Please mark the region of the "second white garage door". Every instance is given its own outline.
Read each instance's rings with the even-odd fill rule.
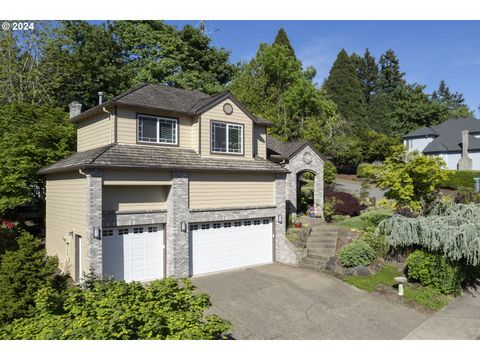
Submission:
[[[119,227],[103,229],[102,236],[102,243],[103,273],[116,279],[128,281],[146,281],[163,278],[164,276],[164,243],[163,224],[155,224],[153,225],[142,225],[127,227]]]
[[[219,222],[196,224],[191,224],[189,233],[190,245],[190,271],[191,275],[197,275],[268,263],[273,262],[273,244],[272,219],[257,219]]]

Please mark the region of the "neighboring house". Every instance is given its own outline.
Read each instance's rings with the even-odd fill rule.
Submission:
[[[426,155],[439,156],[445,160],[448,169],[457,170],[480,170],[480,120],[472,118],[460,118],[458,119],[451,119],[435,126],[419,128],[404,136],[403,140],[409,151],[415,150],[422,152]]]
[[[286,208],[296,212],[297,175],[309,170],[316,174],[316,210],[321,216],[323,207],[323,159],[308,142],[284,143],[273,140],[275,149],[266,149],[272,141],[265,133],[271,123],[251,113],[228,92],[212,96],[196,91],[188,91],[161,85],[145,84],[81,113],[81,104],[74,102],[70,105],[71,120],[77,127],[77,153],[39,171],[46,176],[46,246],[48,255],[57,255],[61,266],[78,281],[83,272],[93,271],[120,279],[144,281],[171,276],[190,276],[273,262],[297,264],[297,251],[285,237],[288,216]]]

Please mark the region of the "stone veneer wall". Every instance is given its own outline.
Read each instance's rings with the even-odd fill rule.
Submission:
[[[273,219],[275,241],[275,261],[288,264],[296,265],[298,261],[297,248],[287,240],[285,236],[287,221],[285,201],[286,197],[286,174],[276,175],[275,186],[275,196],[276,206],[235,209],[202,209],[189,210],[188,205],[188,173],[183,171],[173,171],[172,176],[172,183],[167,200],[167,211],[125,212],[102,212],[102,182],[101,173],[95,173],[87,174],[88,196],[89,207],[88,211],[89,231],[88,244],[89,248],[88,257],[89,268],[97,273],[102,274],[102,241],[93,238],[93,227],[104,227],[125,226],[145,224],[166,223],[166,276],[186,277],[190,275],[190,266],[188,224],[195,223],[256,218],[269,218]],[[181,231],[181,221],[186,221],[187,229],[186,233]]]
[[[87,232],[86,236],[87,246],[87,269],[97,274],[102,274],[103,270],[102,251],[102,239],[96,239],[93,235],[93,228],[98,227],[101,232],[102,224],[102,172],[97,170],[86,173],[87,187]]]

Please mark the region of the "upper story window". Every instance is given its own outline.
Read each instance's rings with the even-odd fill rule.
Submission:
[[[138,118],[138,141],[141,142],[178,145],[178,119],[173,119],[153,116],[139,115]]]
[[[211,151],[214,152],[234,154],[243,154],[243,125],[218,122],[211,122]]]

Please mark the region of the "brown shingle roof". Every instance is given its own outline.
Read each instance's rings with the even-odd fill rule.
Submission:
[[[284,173],[288,173],[288,170],[268,160],[257,158],[250,160],[228,159],[220,158],[202,157],[192,150],[188,149],[161,147],[163,146],[139,145],[126,145],[112,144],[104,147],[76,153],[52,165],[42,168],[38,174],[46,174],[84,168],[143,168],[177,170],[191,170],[253,172]]]
[[[322,160],[326,160],[325,156],[318,152],[317,150],[309,141],[305,140],[289,142],[283,142],[271,136],[267,136],[267,151],[268,155],[275,155],[280,156],[284,159],[290,159],[306,146],[310,146],[319,156]]]
[[[71,121],[76,122],[86,118],[95,113],[102,111],[103,107],[114,105],[123,105],[144,107],[159,110],[179,113],[191,115],[200,115],[211,107],[228,98],[241,108],[256,124],[264,126],[272,126],[271,122],[261,118],[249,112],[229,91],[219,94],[211,95],[195,90],[186,90],[160,84],[143,84],[125,92],[100,105],[98,105],[72,118]]]

